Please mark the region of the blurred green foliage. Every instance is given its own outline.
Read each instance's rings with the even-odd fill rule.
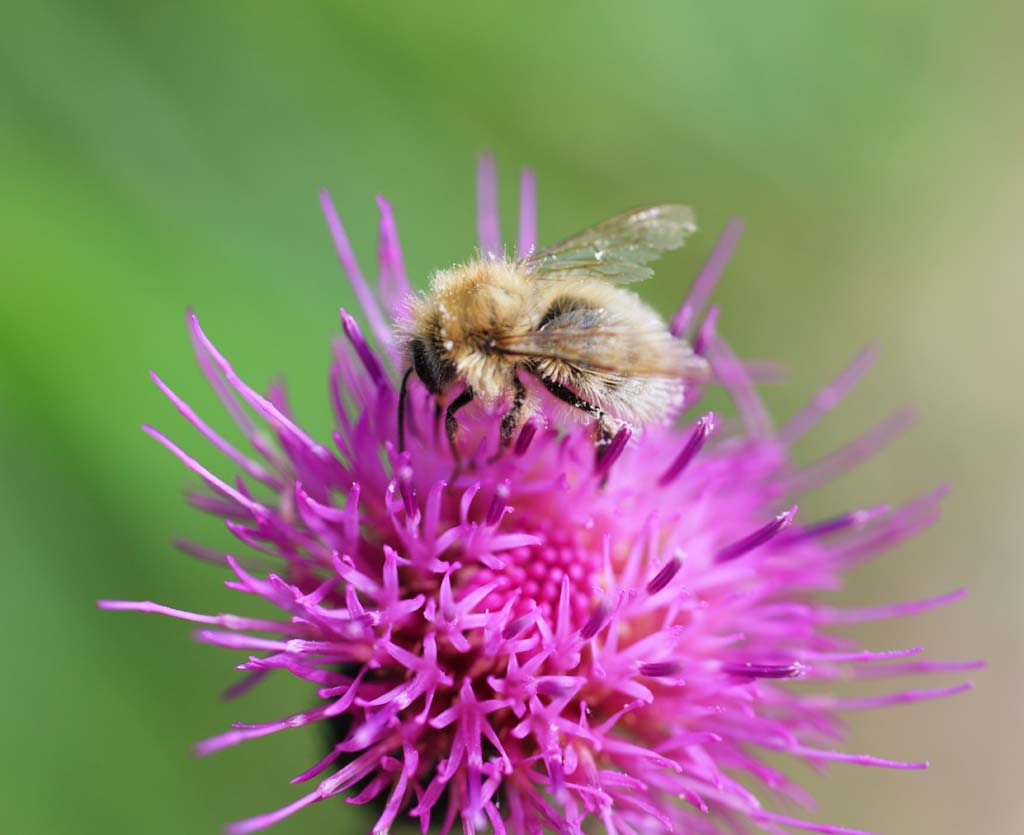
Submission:
[[[194,762],[188,746],[236,721],[271,719],[304,705],[307,690],[275,682],[234,704],[216,698],[233,680],[234,654],[189,643],[186,624],[94,610],[96,597],[141,597],[204,612],[234,608],[217,571],[179,556],[167,543],[176,533],[216,542],[221,532],[182,504],[185,471],[137,429],[151,420],[194,451],[205,446],[147,381],[152,367],[206,415],[221,414],[194,367],[183,325],[185,306],[195,305],[209,334],[254,384],[285,373],[297,413],[320,436],[328,428],[325,375],[339,304],[353,305],[317,210],[316,190],[329,186],[363,263],[373,273],[376,192],[392,200],[412,276],[466,257],[473,245],[473,159],[485,147],[499,156],[508,234],[514,217],[516,170],[530,164],[538,170],[541,240],[550,240],[637,203],[671,199],[695,205],[703,231],[693,246],[668,258],[644,293],[669,312],[729,215],[742,214],[749,230],[720,294],[723,333],[747,356],[780,358],[793,368],[788,384],[767,393],[773,408],[788,414],[866,340],[881,339],[887,358],[871,382],[805,447],[804,456],[840,443],[904,400],[919,403],[928,420],[889,455],[820,497],[809,512],[901,499],[949,477],[959,487],[942,528],[855,578],[849,597],[871,602],[932,594],[969,582],[975,597],[952,612],[872,632],[879,649],[923,643],[940,655],[1020,660],[1020,561],[1008,561],[1021,505],[1017,314],[1021,257],[1014,246],[1022,189],[1019,31],[1024,18],[1017,4],[891,3],[517,3],[137,3],[41,0],[6,9],[0,33],[0,282],[0,526],[4,532],[6,660],[0,827],[6,833],[213,833],[226,821],[273,807],[296,796],[286,781],[320,755],[315,731],[297,730]],[[1005,760],[1022,723],[1010,700],[1020,675],[996,662],[980,693],[855,725],[854,746],[892,757],[929,757],[938,767],[926,776],[844,772],[816,785],[828,820],[894,832],[1010,832],[1022,809]],[[280,825],[278,833],[362,831],[363,819],[330,802]]]

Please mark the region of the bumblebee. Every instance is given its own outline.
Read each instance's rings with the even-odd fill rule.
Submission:
[[[402,380],[398,417],[400,446],[404,447],[404,413],[408,382],[413,372],[441,404],[451,389],[461,385],[462,391],[449,402],[445,414],[446,435],[458,467],[457,412],[475,399],[491,407],[505,400],[511,403],[499,426],[501,450],[509,445],[523,422],[541,406],[523,383],[523,374],[536,379],[552,397],[584,413],[594,422],[598,444],[608,441],[619,424],[643,425],[666,420],[681,406],[685,384],[708,378],[708,367],[687,342],[672,335],[659,315],[624,285],[653,276],[649,262],[682,244],[696,228],[690,208],[668,203],[624,213],[519,260],[483,257],[433,274],[429,291],[411,299],[408,319],[399,336],[407,367]]]

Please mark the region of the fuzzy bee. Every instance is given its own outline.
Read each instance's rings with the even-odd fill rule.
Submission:
[[[518,428],[540,405],[523,384],[522,374],[534,378],[554,397],[587,414],[594,421],[598,446],[606,442],[619,422],[642,425],[667,419],[681,403],[685,383],[707,378],[708,367],[686,342],[671,335],[660,316],[634,293],[617,285],[643,280],[654,274],[648,263],[667,251],[680,247],[696,227],[689,207],[671,204],[651,206],[624,213],[518,261],[483,256],[433,275],[429,292],[413,298],[400,339],[408,367],[402,380],[398,420],[399,443],[404,448],[404,413],[408,381],[413,372],[440,403],[448,391],[460,383],[465,387],[446,407],[445,426],[454,459],[459,462],[456,413],[475,398],[489,406],[511,399],[500,426],[500,448],[509,446]]]

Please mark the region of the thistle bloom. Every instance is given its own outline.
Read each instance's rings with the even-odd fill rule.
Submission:
[[[881,506],[805,523],[792,501],[873,453],[907,422],[900,412],[857,441],[805,468],[790,463],[790,449],[853,385],[873,361],[868,350],[778,431],[754,388],[755,366],[740,361],[715,330],[716,310],[701,316],[740,231],[731,223],[672,324],[674,334],[689,336],[737,407],[731,421],[699,409],[700,392],[691,392],[681,427],[653,427],[634,437],[623,428],[595,463],[590,432],[579,426],[559,430],[531,419],[505,456],[494,457],[501,414],[463,412],[461,441],[469,463],[451,484],[452,457],[438,430],[433,399],[417,385],[410,391],[406,452],[396,446],[397,362],[388,318],[398,313],[409,290],[391,209],[382,198],[376,296],[361,273],[328,195],[321,198],[335,245],[378,347],[372,349],[353,316],[341,310],[343,337],[335,345],[330,387],[336,429],[328,442],[312,438],[297,423],[280,388],[262,394],[244,382],[190,314],[188,325],[200,367],[254,451],[246,454],[228,443],[155,374],[154,381],[189,422],[238,468],[236,477],[221,477],[155,429],[145,429],[203,481],[190,503],[223,520],[242,550],[229,554],[183,542],[186,552],[227,565],[230,589],[267,600],[281,612],[275,619],[197,614],[147,602],[102,601],[101,607],[161,613],[202,624],[199,640],[248,654],[234,696],[274,671],[309,681],[316,705],[270,722],[242,724],[197,746],[201,754],[316,722],[336,731],[328,755],[293,780],[312,787],[286,807],[229,826],[235,835],[261,830],[312,803],[340,795],[351,803],[376,802],[374,833],[386,833],[400,814],[446,832],[457,823],[470,833],[718,833],[794,828],[826,833],[854,833],[769,810],[785,800],[810,808],[808,792],[761,757],[772,751],[817,767],[832,761],[901,769],[926,766],[837,751],[841,712],[946,696],[969,688],[968,684],[847,699],[832,692],[836,680],[971,669],[978,664],[920,660],[920,648],[873,653],[832,632],[834,627],[917,613],[960,598],[964,591],[872,609],[839,609],[816,597],[839,587],[844,570],[916,533],[936,518],[941,489],[898,508]],[[478,188],[480,249],[501,252],[493,161],[482,161]],[[518,253],[534,247],[534,180],[528,171],[522,181]]]

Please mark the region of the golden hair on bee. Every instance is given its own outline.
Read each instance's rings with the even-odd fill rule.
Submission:
[[[620,215],[519,261],[481,257],[434,274],[429,290],[411,300],[408,317],[399,338],[407,363],[399,406],[399,441],[404,447],[404,408],[408,379],[413,373],[439,401],[459,383],[464,390],[448,403],[445,420],[448,439],[458,467],[457,411],[476,398],[489,407],[510,396],[512,402],[501,423],[500,448],[509,446],[519,426],[540,406],[523,385],[521,374],[537,379],[551,396],[594,419],[599,443],[609,439],[617,423],[644,425],[668,419],[678,409],[686,382],[707,378],[707,365],[686,342],[671,335],[659,315],[631,291],[617,285],[649,278],[653,272],[646,264],[665,251],[679,247],[695,228],[690,210],[683,205],[652,206]]]

